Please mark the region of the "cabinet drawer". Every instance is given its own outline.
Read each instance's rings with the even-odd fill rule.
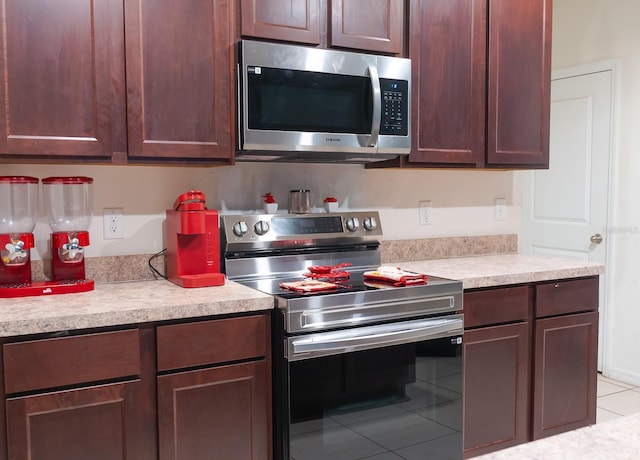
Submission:
[[[526,285],[517,287],[490,289],[464,293],[464,318],[465,328],[504,323],[516,321],[527,320],[529,307],[529,289]]]
[[[157,350],[158,370],[160,371],[212,364],[266,356],[267,350],[268,324],[266,315],[245,317],[161,326],[157,327]]]
[[[129,330],[41,340],[3,344],[5,389],[7,394],[51,388],[140,375],[140,349],[139,330]]]
[[[595,311],[598,309],[599,290],[599,277],[581,279],[563,280],[536,285],[536,317],[545,317],[578,312]]]

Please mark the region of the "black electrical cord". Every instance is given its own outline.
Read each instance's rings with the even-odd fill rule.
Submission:
[[[167,276],[166,275],[161,273],[153,266],[151,262],[156,258],[160,256],[165,254],[167,250],[165,247],[164,249],[157,253],[151,256],[148,261],[148,265],[150,269],[154,274],[154,278],[157,279],[159,277],[166,280]]]

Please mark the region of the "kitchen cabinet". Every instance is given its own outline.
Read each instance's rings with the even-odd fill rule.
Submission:
[[[0,86],[0,96],[5,103],[0,106],[0,160],[16,162],[64,162],[186,164],[232,164],[235,150],[234,58],[236,2],[193,0],[188,2],[135,0],[75,1],[28,0],[16,2],[1,0],[3,32],[0,36],[0,68],[7,84]]]
[[[405,48],[404,37],[405,9],[403,0],[369,0],[364,9],[361,0],[241,0],[241,30],[244,37],[260,38],[320,46],[324,48],[335,47],[397,55],[403,55]]]
[[[469,457],[526,442],[529,438],[529,402],[531,375],[530,354],[531,329],[529,321],[530,301],[529,289],[525,286],[468,292],[464,294],[465,323],[464,344],[464,427],[463,432],[464,456]]]
[[[532,439],[537,439],[596,423],[598,311],[598,278],[579,280],[569,280],[540,284],[536,288],[535,354]]]
[[[27,0],[15,1],[0,0],[0,13],[2,32],[0,36],[0,70],[4,83],[0,88],[0,161],[56,161],[111,162],[114,152],[125,152],[124,35],[122,1],[106,0],[98,2],[80,1]]]
[[[551,49],[551,0],[412,0],[410,4],[409,35],[409,52],[412,64],[412,149],[408,156],[380,163],[373,163],[367,167],[411,167],[548,168]]]
[[[158,358],[158,408],[159,460],[186,460],[209,457],[266,460],[271,458],[271,388],[270,331],[268,315],[255,315],[246,317],[162,326],[157,328]]]
[[[127,87],[128,161],[132,163],[159,162],[214,162],[231,163],[235,150],[235,115],[234,46],[235,2],[229,1],[192,0],[187,2],[177,2],[173,0],[125,0]]]
[[[119,330],[54,334],[50,336],[23,339],[9,338],[3,343],[0,358],[4,379],[0,379],[0,409],[4,409],[7,418],[0,417],[0,430],[7,435],[0,436],[0,459],[66,460],[107,459],[153,460],[158,459],[234,458],[268,460],[272,458],[271,423],[271,379],[270,314],[255,313],[243,316],[143,325]]]
[[[7,395],[6,408],[7,451],[0,452],[0,458],[45,460],[126,459],[155,459],[155,392],[148,368],[143,361],[153,340],[153,330],[130,329],[118,331],[3,344],[4,372],[4,388]]]
[[[544,282],[506,288],[492,288],[467,291],[464,295],[465,327],[464,344],[464,457],[468,458],[595,423],[596,413],[598,297],[599,281],[597,276],[593,277]]]

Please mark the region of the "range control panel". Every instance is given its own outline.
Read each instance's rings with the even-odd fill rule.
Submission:
[[[244,250],[250,250],[250,245],[254,244],[256,249],[263,249],[268,242],[273,249],[294,246],[321,246],[335,244],[338,239],[345,244],[357,244],[359,240],[367,241],[380,239],[382,232],[379,215],[377,211],[359,212],[302,214],[262,214],[240,215],[229,214],[221,216],[221,228],[223,239],[229,247],[241,243]]]

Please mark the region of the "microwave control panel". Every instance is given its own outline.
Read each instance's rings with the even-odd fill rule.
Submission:
[[[396,80],[380,78],[380,82],[382,99],[382,109],[380,130],[380,134],[386,135],[408,136],[408,102],[409,98],[408,83],[406,80]]]

